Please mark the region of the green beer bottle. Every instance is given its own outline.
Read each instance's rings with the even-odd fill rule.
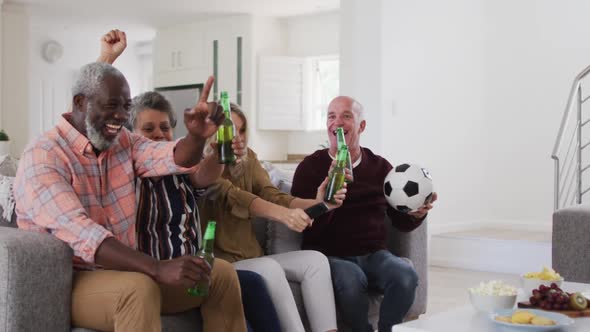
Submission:
[[[214,240],[215,236],[216,222],[210,220],[207,225],[201,249],[197,252],[196,256],[200,257],[207,261],[213,269],[214,257]],[[209,285],[208,281],[200,281],[192,288],[188,288],[188,293],[193,296],[197,296],[204,297],[208,295]]]
[[[344,183],[345,179],[345,172],[348,149],[347,145],[343,145],[343,148],[339,149],[338,154],[336,160],[336,165],[330,173],[328,183],[323,201],[328,202],[335,203],[334,196],[337,191],[341,189]]]
[[[342,127],[338,127],[340,128],[337,128],[337,147],[338,151],[343,148],[346,144],[344,133],[344,131]],[[352,179],[349,179],[345,177],[345,181],[350,184],[353,180],[353,167],[350,152],[351,151],[347,150],[346,168],[348,168],[350,172],[351,178]]]
[[[217,146],[219,159],[219,163],[224,164],[230,164],[237,160],[232,148],[232,141],[234,137],[234,130],[235,128],[232,120],[231,119],[231,111],[229,97],[227,91],[221,91],[220,103],[224,110],[225,118],[223,122],[219,127],[217,133]]]

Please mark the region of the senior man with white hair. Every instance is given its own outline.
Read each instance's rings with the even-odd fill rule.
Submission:
[[[205,331],[245,331],[246,327],[236,272],[230,263],[217,260],[212,269],[203,259],[188,255],[161,261],[135,250],[135,177],[151,177],[192,171],[201,158],[206,139],[215,133],[223,117],[218,107],[206,103],[214,79],[210,77],[196,106],[185,113],[185,124],[189,134],[176,142],[156,142],[130,132],[122,126],[128,121],[131,101],[129,87],[123,75],[111,65],[103,63],[92,63],[82,67],[79,78],[73,87],[72,112],[63,114],[55,127],[30,143],[23,154],[16,177],[14,187],[18,225],[22,229],[48,233],[67,243],[74,252],[74,272],[72,295],[72,325],[104,331],[161,331],[160,314],[178,312],[200,306],[203,317]],[[189,297],[187,289],[202,280],[211,280],[208,298]]]
[[[360,144],[360,136],[365,131],[367,123],[364,118],[362,105],[352,97],[338,96],[331,101],[328,107],[326,127],[331,147],[327,149],[318,150],[304,159],[297,167],[293,181],[292,194],[304,198],[314,197],[313,188],[323,181],[337,153],[337,128],[342,128],[350,153],[354,171],[354,181],[348,187],[347,197],[342,206],[317,218],[312,227],[306,229],[303,234],[302,248],[320,251],[328,257],[330,265],[336,303],[342,318],[355,332],[374,331],[368,320],[369,299],[368,295],[369,291],[377,291],[384,295],[381,305],[378,326],[378,332],[390,332],[393,325],[400,323],[412,305],[419,280],[417,274],[412,266],[401,258],[394,255],[387,249],[386,240],[385,216],[387,215],[392,224],[401,231],[408,232],[420,227],[438,194],[433,193],[432,198],[418,210],[407,214],[397,211],[388,205],[382,190],[384,179],[393,167],[388,161]]]

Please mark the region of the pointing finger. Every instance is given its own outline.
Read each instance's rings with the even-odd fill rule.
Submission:
[[[209,76],[206,83],[205,84],[203,91],[199,99],[199,102],[207,102],[207,101],[209,97],[210,91],[213,85],[214,81],[215,80],[213,76]]]

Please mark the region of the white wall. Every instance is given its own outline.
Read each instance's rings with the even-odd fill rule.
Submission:
[[[382,1],[341,1],[341,16],[340,21],[345,23],[340,25],[340,36],[347,36],[340,39],[340,94],[352,96],[364,106],[364,117],[367,123],[367,127],[361,138],[361,144],[375,151],[381,151],[382,140],[381,133],[382,104],[381,97],[383,90],[381,81],[382,73],[382,23],[382,19],[387,17],[385,15],[379,16],[379,12],[383,14]]]
[[[340,16],[339,11],[309,15],[296,16],[284,19],[286,30],[287,56],[307,56],[330,55],[339,54]]]
[[[450,0],[443,3],[434,1],[405,2],[401,1],[382,1],[382,66],[378,70],[383,73],[381,90],[382,96],[381,148],[380,153],[394,165],[406,162],[416,163],[428,168],[433,176],[436,190],[441,197],[430,219],[432,226],[437,227],[444,223],[476,223],[488,215],[483,210],[487,209],[485,183],[486,175],[482,173],[488,143],[482,135],[483,107],[483,14],[481,2],[469,0]],[[372,130],[369,122],[368,131]]]
[[[136,57],[140,60],[137,64],[138,75],[137,80],[137,86],[135,86],[136,95],[143,92],[153,90],[154,87],[153,82],[153,61],[154,57],[153,52],[153,40],[149,40],[147,41],[143,41],[136,43],[135,47],[132,46],[134,52],[136,52]]]
[[[19,156],[28,140],[27,126],[28,122],[28,86],[29,70],[27,58],[29,53],[28,44],[29,40],[28,15],[24,7],[15,5],[3,4],[2,9],[2,60],[1,93],[2,97],[0,109],[1,113],[1,125],[10,138],[10,145],[11,155]]]
[[[590,31],[590,24],[585,16],[590,4],[582,0],[554,1],[463,0],[435,1],[367,1],[348,0],[341,2],[342,35],[350,36],[341,40],[342,92],[357,97],[371,112],[366,134],[362,138],[363,145],[372,147],[394,164],[405,162],[419,163],[429,168],[440,197],[430,219],[432,229],[479,223],[526,224],[536,227],[546,227],[551,221],[553,168],[550,154],[571,82],[574,76],[590,62],[590,44],[583,42]]]
[[[68,110],[71,97],[70,89],[78,69],[83,65],[93,61],[98,57],[100,48],[99,40],[104,33],[111,29],[111,25],[68,23],[61,19],[53,19],[40,13],[30,12],[27,7],[9,4],[4,4],[2,8],[2,40],[1,53],[2,59],[0,124],[11,138],[11,154],[19,156],[30,140],[53,126],[60,115]],[[132,95],[151,88],[151,61],[145,53],[140,57],[137,52],[136,43],[132,34],[128,40],[128,48],[115,64],[125,75],[129,83]],[[45,61],[41,55],[42,45],[49,40],[54,40],[63,45],[63,57],[52,64]],[[150,64],[144,69],[146,62]]]
[[[586,14],[590,9],[590,2],[582,0],[553,1],[547,0],[503,1],[486,1],[485,9],[487,22],[486,39],[485,125],[487,141],[490,152],[486,159],[484,172],[494,179],[488,182],[489,202],[494,208],[489,211],[491,218],[504,220],[513,219],[550,222],[553,205],[553,165],[550,155],[554,143],[573,78],[590,63],[590,45],[587,41],[590,30],[590,23]]]
[[[287,134],[282,131],[275,131],[261,130],[257,129],[257,122],[258,120],[256,112],[257,104],[257,89],[258,82],[257,78],[258,58],[262,55],[284,55],[286,51],[285,34],[285,29],[284,24],[280,19],[265,17],[253,17],[252,24],[251,44],[252,48],[252,56],[249,62],[244,62],[244,68],[251,70],[251,75],[246,77],[250,77],[250,82],[251,86],[256,88],[251,90],[250,102],[246,108],[250,128],[248,144],[257,152],[259,159],[270,160],[284,160],[287,156]]]
[[[90,62],[95,61],[100,53],[100,39],[104,33],[110,30],[110,26],[87,25],[79,24],[73,25],[37,15],[32,15],[30,21],[30,41],[29,45],[30,53],[29,63],[30,73],[29,81],[30,119],[30,137],[34,137],[49,129],[54,125],[61,114],[67,111],[71,101],[71,88],[80,67]],[[141,89],[152,88],[146,85],[142,66],[145,62],[137,53],[136,43],[131,39],[125,52],[114,64],[125,76],[130,86],[132,96],[142,92]],[[49,40],[55,40],[63,45],[64,52],[62,58],[51,64],[45,61],[41,56],[42,45]],[[150,61],[147,71],[152,66]]]
[[[298,16],[285,19],[287,48],[287,55],[292,56],[312,56],[340,54],[340,12],[331,12],[321,14]],[[304,132],[298,131],[288,132],[288,153],[307,155],[320,148],[320,144],[326,144],[327,136],[325,130]]]

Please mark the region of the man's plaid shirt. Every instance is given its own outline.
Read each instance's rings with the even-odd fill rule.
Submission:
[[[88,139],[74,128],[67,120],[71,114],[66,113],[62,115],[56,127],[31,142],[24,151],[18,169],[14,185],[14,192],[18,226],[23,229],[50,233],[68,244],[74,251],[74,263],[79,268],[93,268],[95,251],[107,237],[113,236],[124,244],[132,248],[136,248],[135,227],[136,208],[135,187],[135,177],[149,177],[191,172],[194,168],[183,168],[175,164],[173,157],[175,142],[154,142],[140,135],[134,134],[123,128],[118,140],[107,150],[96,156]]]

